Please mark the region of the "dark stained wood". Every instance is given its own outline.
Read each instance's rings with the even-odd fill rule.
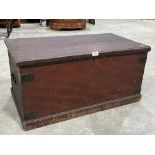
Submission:
[[[74,118],[88,114],[89,114],[101,111],[106,110],[128,104],[139,101],[141,97],[141,95],[133,95],[133,96],[121,98],[121,99],[114,100],[93,105],[94,106],[88,106],[83,108],[77,109],[70,111],[69,111],[62,113],[57,114],[48,116],[44,116],[44,117],[28,121],[24,121],[22,125],[24,130],[29,130],[40,127],[51,124],[56,123],[62,121],[63,121]]]
[[[62,64],[58,64],[38,67],[24,68],[21,69],[21,74],[27,74],[32,73],[35,77],[35,81],[22,83],[22,87],[24,91],[23,98],[25,103],[24,108],[26,113],[36,112],[36,118],[41,117],[48,115],[80,108],[80,107],[93,105],[94,104],[116,99],[121,97],[130,96],[134,94],[135,90],[140,89],[141,82],[144,69],[144,64],[139,63],[140,58],[146,56],[146,54],[135,54],[133,58],[133,55],[112,57],[98,59],[94,62],[91,60],[84,60],[72,62],[73,63],[67,62]],[[54,102],[51,104],[52,99]]]
[[[6,39],[5,42],[11,54],[14,58],[17,64],[17,66],[24,66],[41,64],[47,62],[51,62],[67,60],[71,60],[92,57],[92,52],[97,51],[99,51],[100,55],[111,55],[117,54],[115,55],[122,54],[131,54],[133,53],[149,51],[150,47],[140,43],[112,34],[106,33],[108,34],[102,34],[82,35],[72,36],[50,37],[34,38]]]
[[[82,29],[82,30],[86,28],[86,20],[84,19],[50,19],[49,21],[49,25],[51,29],[56,30],[68,29],[69,30],[78,29]]]
[[[16,66],[16,62],[15,64],[13,57],[9,54],[9,60],[10,68],[11,80],[12,88],[11,86],[11,91],[13,98],[15,102],[15,104],[17,108],[18,112],[20,116],[21,121],[23,122],[24,120],[24,115],[23,102],[22,93],[22,89],[20,79],[20,68]],[[12,78],[13,77],[15,78]]]
[[[141,96],[140,92],[147,55],[147,54],[151,47],[118,36],[113,34],[100,34],[96,35],[87,35],[66,37],[43,38],[5,40],[9,50],[10,69],[14,76],[12,76],[12,94],[21,119],[22,124],[24,129],[27,130],[76,117],[95,112],[108,109],[138,101]],[[94,58],[90,53],[94,51],[100,51],[100,55]],[[57,44],[61,39],[62,44]],[[45,61],[46,57],[50,61]],[[34,56],[31,61],[32,54]]]
[[[21,27],[20,26],[20,19],[0,19],[0,28],[7,28],[7,20],[12,20],[12,27],[15,28]]]

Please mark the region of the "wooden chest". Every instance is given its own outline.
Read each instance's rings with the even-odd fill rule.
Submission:
[[[84,19],[52,19],[49,21],[49,25],[51,29],[57,30],[68,29],[72,30],[73,29],[82,29],[82,30],[86,28],[86,20]]]
[[[10,67],[12,87],[11,89],[13,98],[20,116],[24,130],[28,130],[34,128],[69,119],[91,113],[139,101],[145,64],[148,52],[151,48],[143,44],[135,42],[113,34],[108,33],[106,34],[80,35],[76,36],[49,37],[39,38],[6,39],[5,42],[8,48],[8,52],[10,63]]]

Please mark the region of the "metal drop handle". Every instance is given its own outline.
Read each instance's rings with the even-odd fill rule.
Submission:
[[[14,73],[11,73],[11,78],[14,83],[17,84],[17,81],[15,76]]]

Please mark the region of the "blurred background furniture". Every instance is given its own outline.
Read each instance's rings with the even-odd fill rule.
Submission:
[[[95,25],[95,19],[88,19],[88,21],[87,19],[88,23]]]
[[[6,22],[7,33],[7,37],[5,38],[9,38],[10,34],[12,31],[12,27],[13,23],[12,19],[7,19]]]
[[[12,28],[15,28],[20,27],[20,20],[18,19],[0,19],[0,28],[7,28],[7,34],[6,38],[9,38],[11,31],[12,33]]]
[[[20,19],[4,19],[0,19],[0,28],[6,28],[7,21],[9,20],[10,21],[11,20],[11,24],[12,28],[15,28],[20,27]]]
[[[69,29],[67,30],[76,29],[80,29],[82,30],[86,28],[86,20],[84,19],[50,19],[49,21],[49,25],[51,29],[56,30]]]
[[[40,25],[45,27],[49,26],[51,29],[56,30],[74,30],[79,29],[83,30],[86,29],[86,22],[95,25],[95,19],[0,19],[0,28],[7,28],[7,38],[9,37],[11,32],[12,32],[12,28],[16,28],[20,27],[21,24],[26,24],[30,23],[32,24],[37,23],[39,24],[40,22]]]

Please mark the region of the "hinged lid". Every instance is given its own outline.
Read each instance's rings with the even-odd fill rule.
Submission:
[[[7,45],[9,53],[13,58],[18,66],[26,66],[37,65],[49,62],[62,61],[66,61],[96,56],[109,55],[121,55],[145,52],[149,51],[151,49],[149,46],[118,36],[114,34],[108,33],[104,33],[106,34],[91,34],[87,35],[65,36],[50,37],[32,38],[27,38],[11,39],[7,39],[5,40],[5,44]]]

